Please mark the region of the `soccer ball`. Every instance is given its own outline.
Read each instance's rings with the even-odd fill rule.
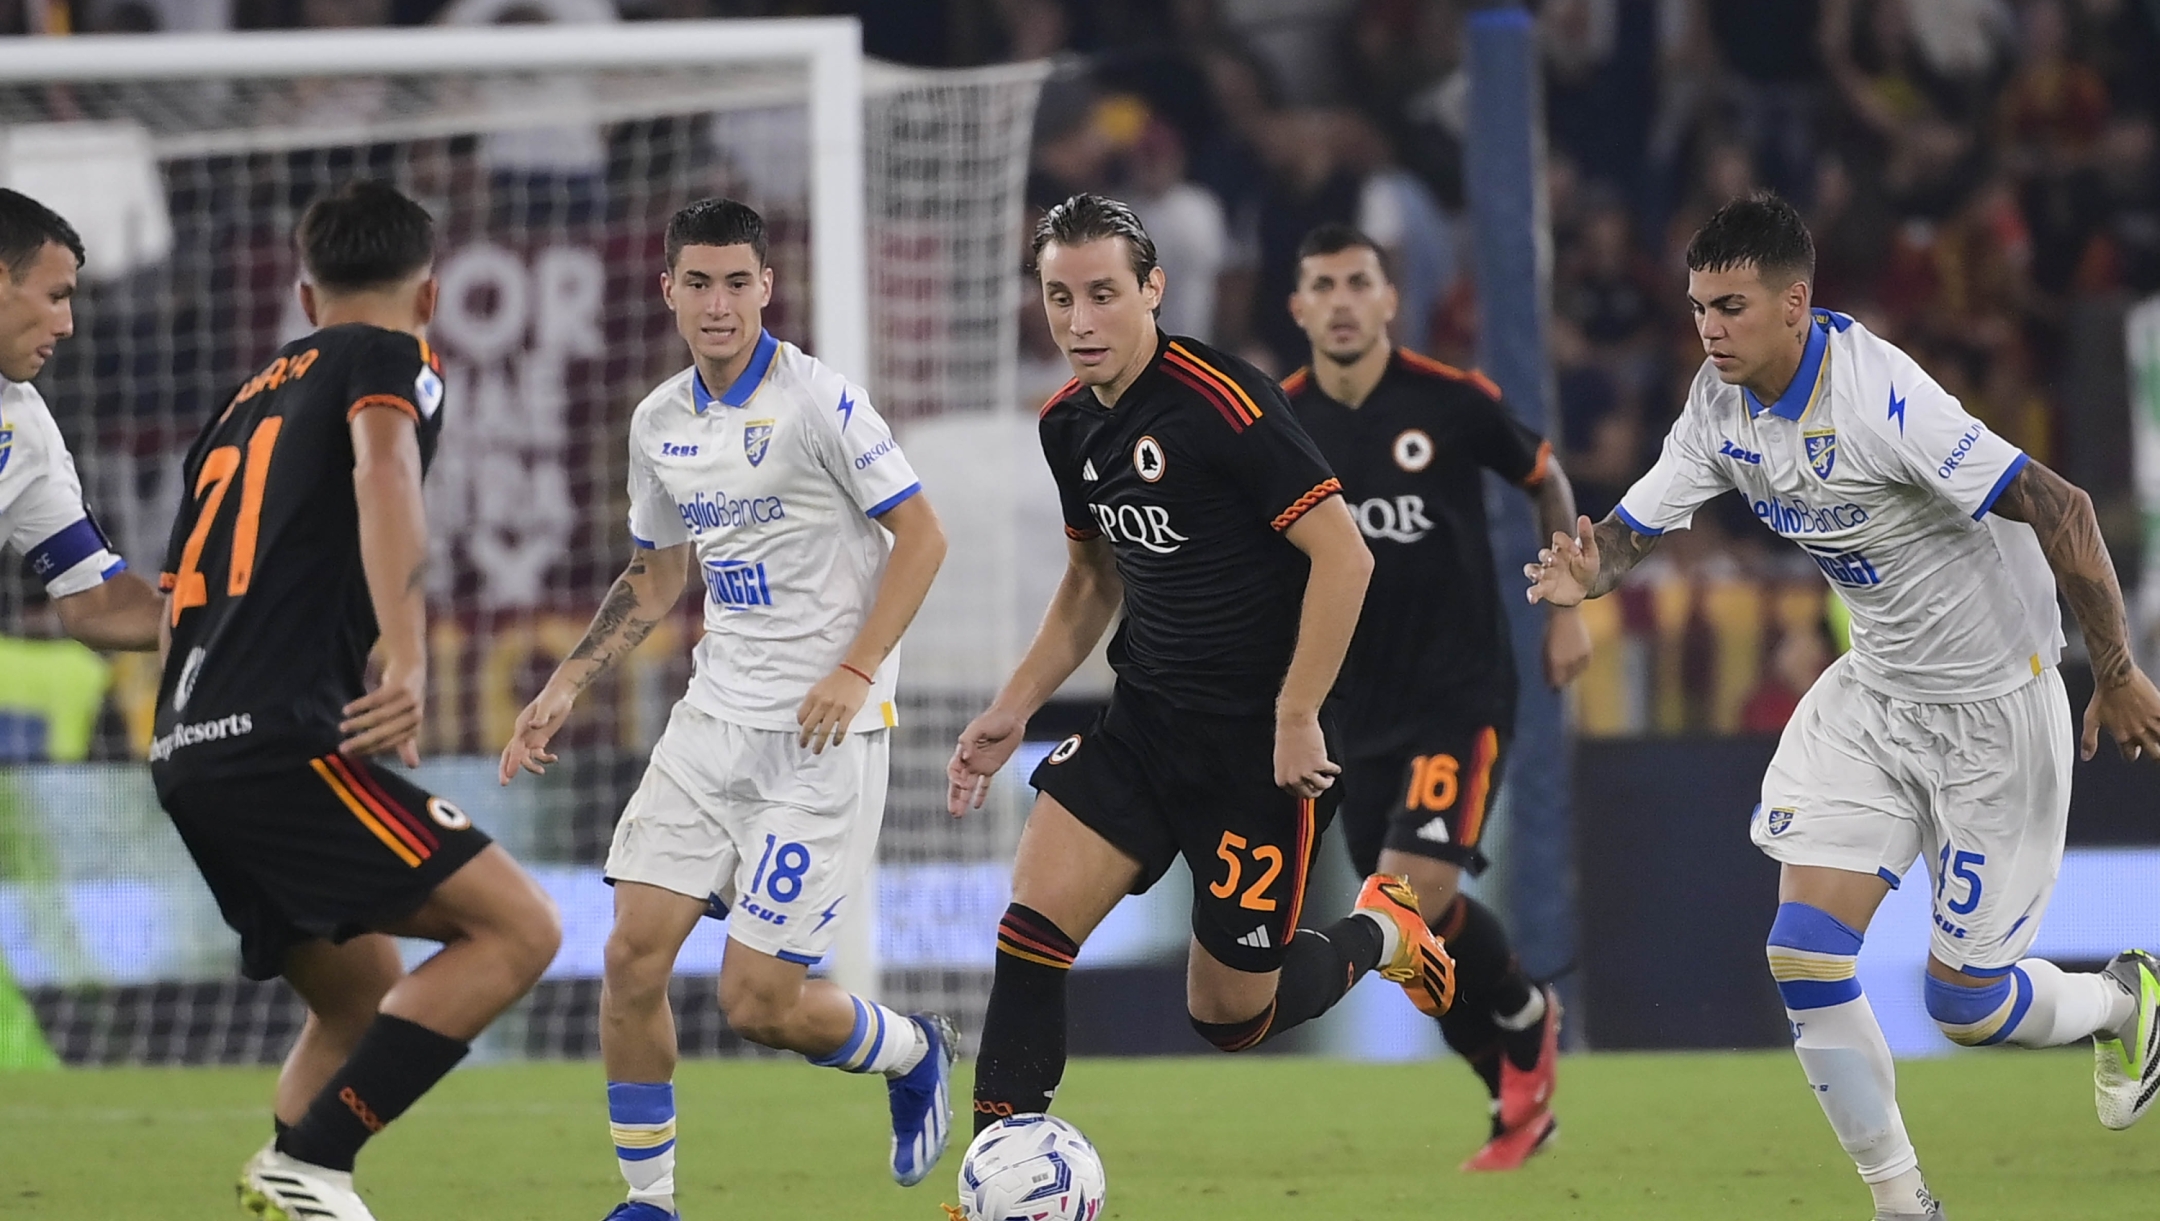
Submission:
[[[962,1215],[969,1221],[1094,1221],[1102,1212],[1106,1196],[1106,1177],[1100,1158],[1091,1143],[1071,1124],[1046,1114],[1023,1114],[1004,1119],[977,1135],[963,1157],[958,1178]]]

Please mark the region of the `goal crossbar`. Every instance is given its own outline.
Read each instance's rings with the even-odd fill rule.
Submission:
[[[442,76],[460,73],[523,73],[789,62],[806,64],[811,156],[810,272],[817,287],[812,299],[812,341],[820,358],[856,380],[868,380],[871,364],[864,173],[864,68],[860,22],[852,17],[725,21],[681,21],[622,24],[438,27],[381,30],[88,36],[38,39],[31,54],[0,57],[0,85],[359,76]]]

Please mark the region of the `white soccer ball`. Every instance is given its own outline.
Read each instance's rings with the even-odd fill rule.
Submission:
[[[1099,1156],[1090,1142],[1072,1124],[1045,1114],[1022,1114],[1005,1119],[977,1134],[962,1160],[958,1182],[962,1210],[968,1221],[1095,1221],[1104,1209],[1107,1179]]]

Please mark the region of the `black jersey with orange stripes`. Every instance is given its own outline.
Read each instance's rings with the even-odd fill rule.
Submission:
[[[161,790],[182,777],[256,770],[325,754],[337,746],[343,705],[362,694],[366,659],[379,633],[362,563],[350,421],[363,410],[390,409],[414,420],[424,469],[435,451],[442,421],[443,385],[439,362],[424,342],[409,334],[354,323],[326,328],[285,346],[208,421],[186,457],[182,506],[172,529],[161,581],[168,593],[171,640],[159,696],[150,761]]]
[[[1104,407],[1091,390],[1071,382],[1044,407],[1039,424],[1042,447],[1058,486],[1066,529],[1074,539],[1106,538],[1124,585],[1124,615],[1107,654],[1121,681],[1193,711],[1234,715],[1271,713],[1293,651],[1309,562],[1284,535],[1305,513],[1340,490],[1333,473],[1273,382],[1246,362],[1190,339],[1161,335],[1154,360],[1112,407]]]
[[[1548,443],[1513,417],[1491,380],[1399,348],[1371,394],[1354,410],[1326,395],[1307,369],[1292,374],[1282,385],[1301,420],[1343,483],[1345,497],[1374,553],[1375,566],[1361,618],[1338,683],[1340,727],[1351,751],[1380,753],[1411,748],[1425,730],[1512,725],[1518,686],[1489,535],[1482,469],[1529,489],[1543,481],[1550,455]]]

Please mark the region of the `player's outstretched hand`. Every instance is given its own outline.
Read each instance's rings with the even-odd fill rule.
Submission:
[[[1316,715],[1310,716],[1278,716],[1274,754],[1274,772],[1277,785],[1298,798],[1315,799],[1333,785],[1341,770],[1340,766],[1329,759],[1325,739]]]
[[[418,767],[419,759],[417,740],[425,705],[426,673],[424,666],[388,666],[378,687],[344,706],[340,732],[346,736],[339,748],[343,754],[362,758],[394,749],[406,767]]]
[[[1524,573],[1532,581],[1526,596],[1532,604],[1547,602],[1556,606],[1576,606],[1584,600],[1599,570],[1599,554],[1595,539],[1595,526],[1587,516],[1579,517],[1576,538],[1555,532],[1549,547],[1539,550],[1537,562],[1525,566]]]
[[[796,719],[800,728],[798,743],[819,755],[828,744],[836,745],[844,739],[847,729],[863,705],[871,688],[871,682],[849,666],[843,665],[836,668],[811,688],[798,708]]]
[[[948,811],[954,817],[962,817],[970,809],[980,809],[986,799],[990,779],[1009,759],[1023,740],[1026,720],[994,706],[974,719],[962,732],[948,766]]]
[[[2097,687],[2085,713],[2081,743],[2081,758],[2091,760],[2099,749],[2100,732],[2103,727],[2114,737],[2124,759],[2135,760],[2142,757],[2160,761],[2160,691],[2141,670],[2133,668],[2129,680],[2111,688]]]
[[[512,734],[502,752],[499,764],[499,782],[506,786],[521,769],[539,775],[558,757],[546,749],[554,735],[566,721],[574,704],[574,694],[561,689],[552,682],[519,713]]]

